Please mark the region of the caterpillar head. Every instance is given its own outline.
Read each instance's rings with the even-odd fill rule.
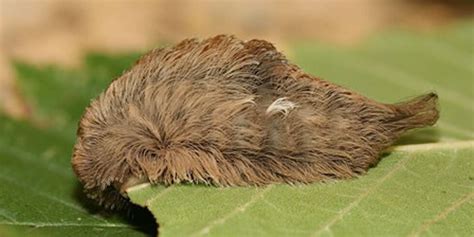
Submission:
[[[73,154],[72,161],[73,168],[76,175],[84,186],[84,190],[89,197],[96,200],[102,205],[111,209],[115,208],[120,209],[127,203],[125,189],[136,184],[147,182],[147,162],[156,156],[154,152],[153,140],[146,138],[147,134],[146,127],[142,127],[137,121],[131,120],[129,116],[117,112],[112,109],[108,110],[99,105],[104,100],[98,100],[94,101],[84,114],[80,122],[77,134],[77,139]]]

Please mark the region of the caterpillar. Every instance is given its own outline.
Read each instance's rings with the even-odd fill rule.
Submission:
[[[233,36],[219,35],[203,40],[187,39],[174,46],[152,50],[140,58],[131,68],[116,79],[87,107],[80,121],[72,157],[73,169],[88,196],[107,208],[120,208],[127,200],[125,189],[136,184],[146,182],[154,184],[201,183],[218,186],[266,185],[272,183],[309,183],[333,179],[347,179],[363,174],[379,161],[381,153],[390,146],[407,130],[433,125],[439,117],[436,93],[429,93],[401,103],[387,104],[377,102],[347,89],[306,73],[290,62],[269,42],[262,40],[242,41]]]

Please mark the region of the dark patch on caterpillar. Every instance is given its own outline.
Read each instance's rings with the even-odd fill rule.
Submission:
[[[89,197],[110,208],[122,206],[127,200],[124,190],[131,185],[142,182],[158,183],[166,185],[184,182],[201,183],[222,186],[263,185],[273,183],[308,183],[331,179],[346,179],[362,174],[378,162],[381,152],[395,142],[405,131],[434,124],[438,120],[437,94],[431,93],[397,104],[385,104],[376,102],[356,93],[305,73],[298,67],[290,63],[272,44],[262,40],[243,41],[231,36],[220,35],[201,41],[194,39],[186,40],[173,47],[153,50],[145,55],[130,69],[112,83],[86,110],[80,122],[72,159],[73,168]]]
[[[156,220],[152,213],[147,208],[140,206],[134,204],[130,202],[123,201],[119,202],[120,206],[120,210],[112,210],[104,209],[100,206],[93,200],[87,197],[83,191],[83,186],[78,184],[76,189],[74,191],[74,197],[88,213],[98,216],[106,218],[113,218],[121,220],[126,223],[135,230],[141,232],[147,236],[158,236],[158,231],[159,225]]]

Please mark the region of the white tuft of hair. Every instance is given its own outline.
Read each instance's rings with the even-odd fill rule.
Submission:
[[[272,115],[277,113],[281,113],[285,116],[292,110],[297,107],[296,104],[284,97],[276,99],[267,109],[266,112],[267,115]]]

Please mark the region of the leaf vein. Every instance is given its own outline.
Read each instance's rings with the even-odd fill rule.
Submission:
[[[356,199],[344,208],[338,212],[338,214],[324,224],[313,233],[309,236],[319,236],[322,232],[326,231],[330,231],[331,227],[340,221],[353,209],[358,206],[360,202],[375,190],[382,184],[391,177],[403,167],[410,160],[408,155],[400,160],[392,170],[378,180],[375,184],[371,186],[359,195],[357,199]]]
[[[218,225],[222,225],[223,224],[229,219],[240,213],[242,213],[246,211],[248,207],[259,201],[263,198],[265,193],[269,191],[273,188],[273,185],[269,185],[264,189],[263,190],[256,193],[251,197],[249,201],[237,207],[227,214],[209,223],[200,230],[193,234],[191,235],[194,236],[201,236],[205,235],[209,233],[211,229]]]
[[[474,191],[463,196],[454,202],[450,206],[443,210],[439,213],[433,218],[427,221],[417,229],[411,232],[408,236],[418,236],[422,233],[426,231],[434,224],[444,219],[451,213],[456,210],[465,203],[474,198]]]

